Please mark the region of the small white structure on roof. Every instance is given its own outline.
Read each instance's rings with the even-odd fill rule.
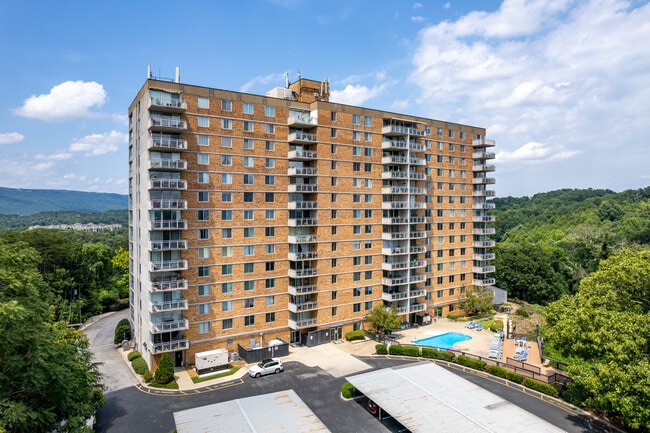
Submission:
[[[261,432],[286,433],[329,433],[330,431],[292,389],[278,392],[238,399],[176,412],[173,413],[177,433],[224,433],[257,433]]]

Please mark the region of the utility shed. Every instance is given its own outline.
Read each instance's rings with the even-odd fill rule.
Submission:
[[[287,433],[316,432],[331,432],[292,389],[279,392],[238,399],[176,412],[173,413],[177,433],[270,433],[283,432]]]
[[[564,431],[496,395],[456,375],[433,363],[423,362],[412,366],[391,368],[374,371],[346,378],[354,387],[376,403],[382,409],[413,433],[428,432],[478,432],[503,433],[518,432],[535,433]]]

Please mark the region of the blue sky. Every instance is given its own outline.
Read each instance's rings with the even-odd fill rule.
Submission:
[[[0,113],[0,187],[64,189],[127,193],[127,108],[146,78],[148,64],[156,76],[172,78],[178,65],[183,83],[262,94],[274,87],[284,85],[285,70],[294,81],[299,71],[305,78],[330,80],[333,101],[487,127],[488,137],[496,140],[497,196],[523,196],[563,188],[606,188],[618,191],[650,185],[650,11],[649,1],[599,0],[410,1],[390,0],[129,1],[96,1],[0,0],[0,49],[2,53]]]

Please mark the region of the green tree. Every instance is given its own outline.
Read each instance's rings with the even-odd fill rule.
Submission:
[[[111,260],[111,261],[114,274],[111,279],[111,283],[120,298],[127,298],[129,295],[129,252],[120,246]]]
[[[545,341],[550,350],[572,362],[567,371],[574,380],[570,395],[579,403],[592,410],[621,418],[626,426],[643,431],[650,431],[650,251],[637,251],[628,249],[602,262],[598,270],[582,281],[578,292],[572,296],[565,296],[556,302],[549,304],[545,311],[547,325],[544,330]]]
[[[393,306],[391,307],[387,307],[383,305],[377,305],[366,315],[366,319],[371,325],[373,329],[376,333],[382,333],[386,330],[399,328],[401,320],[397,313],[397,307]]]
[[[83,333],[68,327],[66,322],[54,321],[50,309],[50,302],[55,298],[37,268],[41,260],[39,254],[24,243],[6,244],[0,240],[0,333],[3,337],[2,348],[0,352],[0,430],[15,432],[50,432],[56,429],[62,432],[74,432],[89,431],[85,426],[85,422],[103,403],[102,387],[99,382],[100,376],[88,347],[88,341]]]
[[[492,290],[487,287],[479,286],[471,286],[466,291],[466,297],[462,304],[467,315],[472,316],[481,316],[487,314],[494,309],[492,302],[494,294]]]
[[[165,352],[161,356],[159,363],[154,375],[154,379],[156,383],[161,384],[166,384],[170,382],[174,379],[174,368],[169,354]]]
[[[114,344],[120,344],[124,340],[130,340],[132,336],[131,332],[132,332],[130,323],[128,319],[122,319],[117,323],[114,333]]]

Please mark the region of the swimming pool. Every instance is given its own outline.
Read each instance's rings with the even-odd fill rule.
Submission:
[[[454,332],[448,332],[446,333],[422,339],[414,340],[412,342],[419,345],[441,349],[447,349],[451,348],[456,343],[472,339],[472,337],[465,334]]]

